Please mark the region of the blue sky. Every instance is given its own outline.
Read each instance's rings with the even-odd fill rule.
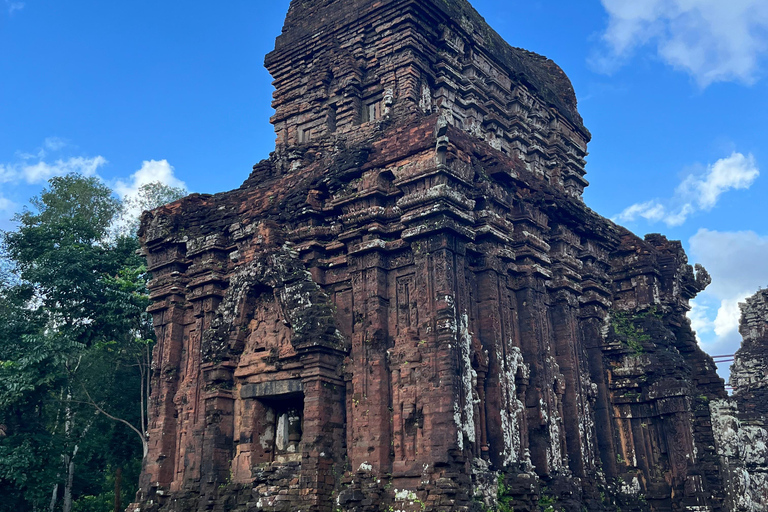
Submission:
[[[763,0],[582,0],[515,1],[475,0],[473,4],[508,42],[550,57],[561,65],[574,83],[582,116],[593,135],[588,163],[586,203],[604,216],[614,218],[637,233],[659,232],[683,241],[692,261],[704,263],[716,281],[697,301],[691,315],[705,349],[713,353],[733,353],[738,346],[738,302],[768,282],[768,224],[765,219],[768,188],[768,3]],[[289,0],[249,0],[162,2],[141,0],[110,2],[91,0],[0,0],[0,229],[12,228],[11,217],[52,175],[73,171],[99,175],[121,195],[129,194],[140,184],[157,179],[198,192],[217,192],[238,187],[258,160],[267,157],[275,142],[270,119],[271,80],[262,63],[281,28]]]

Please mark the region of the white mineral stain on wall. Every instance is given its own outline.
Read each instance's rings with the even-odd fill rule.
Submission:
[[[395,489],[395,499],[399,501],[414,501],[418,499],[416,494],[412,491],[407,489],[399,490]]]
[[[472,346],[472,336],[469,330],[469,321],[468,316],[465,312],[460,318],[458,332],[458,346],[460,353],[461,386],[464,399],[462,407],[459,400],[454,401],[454,419],[458,431],[457,438],[459,449],[464,450],[464,437],[473,444],[476,440],[474,413],[475,401],[475,389],[477,381],[477,372],[473,369],[471,360]]]
[[[519,373],[523,379],[527,379],[529,375],[529,370],[523,359],[522,353],[518,347],[513,347],[510,339],[506,359],[499,348],[497,355],[498,360],[503,362],[504,366],[501,376],[501,390],[503,407],[501,413],[502,432],[504,441],[504,450],[502,454],[505,466],[520,461],[522,447],[521,436],[521,429],[525,407],[523,403],[519,400],[517,395],[516,380]]]
[[[430,88],[428,84],[422,84],[422,93],[420,103],[419,105],[422,111],[427,114],[431,113],[432,109],[432,97]]]
[[[736,512],[768,512],[768,431],[760,426],[742,424],[738,418],[737,404],[726,400],[715,400],[710,403],[710,408],[715,444],[719,455],[730,467],[729,483],[726,487]]]
[[[620,490],[622,493],[627,495],[636,496],[640,493],[641,489],[640,483],[637,477],[633,477],[632,482],[621,482],[620,486]]]
[[[561,419],[554,409],[548,419],[548,428],[550,440],[549,446],[547,448],[547,458],[548,464],[551,469],[556,471],[563,468],[563,459],[561,447],[560,430],[560,425]]]
[[[544,422],[547,424],[550,441],[546,451],[548,465],[551,470],[558,471],[564,468],[564,459],[562,451],[561,434],[561,427],[562,419],[559,415],[557,389],[554,389],[551,406],[540,399],[541,414]],[[560,372],[559,366],[553,357],[547,355],[547,366],[552,369],[555,376],[555,380],[554,387],[559,388],[564,381],[564,378]]]
[[[583,371],[581,375],[581,389],[586,391],[587,399],[584,399],[582,405],[582,413],[579,418],[579,433],[583,448],[582,459],[586,467],[595,467],[596,447],[594,441],[596,437],[593,415],[590,405],[590,401],[595,399],[597,395],[597,385],[591,382],[587,374]]]

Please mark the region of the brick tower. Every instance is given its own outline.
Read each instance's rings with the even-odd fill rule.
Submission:
[[[506,44],[465,0],[292,0],[283,31],[265,62],[274,80],[276,149],[237,190],[212,196],[197,194],[144,215],[141,236],[151,272],[152,311],[158,336],[151,406],[150,448],[135,509],[147,511],[350,511],[613,510],[724,510],[718,454],[714,451],[707,400],[726,397],[712,360],[698,349],[686,315],[689,300],[708,284],[707,272],[690,267],[680,244],[657,235],[641,239],[588,209],[582,200],[589,133],[583,125],[570,81],[553,61]]]

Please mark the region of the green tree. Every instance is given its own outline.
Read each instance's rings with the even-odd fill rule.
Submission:
[[[63,481],[63,511],[71,511],[75,463],[82,440],[93,425],[93,417],[77,406],[77,389],[74,381],[80,369],[83,358],[100,333],[98,326],[98,311],[103,305],[102,276],[118,271],[119,264],[108,244],[108,228],[119,209],[119,203],[113,198],[110,190],[93,178],[66,176],[51,179],[49,188],[31,201],[33,209],[26,208],[16,219],[20,226],[17,232],[4,233],[4,246],[17,271],[22,283],[32,291],[23,307],[34,310],[44,327],[38,334],[22,336],[14,342],[25,350],[12,356],[7,365],[11,371],[3,386],[10,391],[36,393],[40,435],[48,435],[59,454],[61,465],[55,479]],[[53,484],[51,510],[56,503],[59,481]]]
[[[59,457],[54,440],[46,426],[49,422],[46,408],[42,407],[47,394],[59,384],[59,375],[54,369],[58,367],[57,354],[44,335],[44,319],[38,312],[26,306],[35,294],[30,286],[10,285],[5,279],[0,285],[0,345],[0,441],[0,510],[39,510],[46,506],[55,475],[55,470],[48,462]]]
[[[140,217],[143,212],[155,209],[184,197],[188,194],[185,189],[178,187],[174,187],[158,182],[152,182],[139,187],[135,195],[127,197],[123,201],[120,224],[122,228],[122,232],[129,235],[135,235],[138,230],[140,222]]]
[[[16,319],[15,328],[6,330],[0,338],[0,492],[16,501],[3,500],[0,509],[61,510],[65,512],[82,508],[75,498],[103,497],[110,472],[127,466],[136,472],[142,454],[146,452],[146,407],[153,336],[150,319],[144,311],[148,302],[146,287],[147,274],[141,258],[135,254],[139,246],[135,236],[115,236],[114,225],[124,207],[98,179],[71,175],[51,179],[47,188],[16,219],[20,226],[16,231],[3,233],[3,248],[16,276],[5,279],[0,300],[3,312]],[[140,437],[144,450],[136,443],[125,445],[125,438]],[[78,465],[89,468],[88,472],[76,472]],[[114,496],[119,503],[120,489]]]

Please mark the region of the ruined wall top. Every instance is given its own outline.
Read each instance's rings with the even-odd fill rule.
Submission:
[[[742,346],[736,354],[734,364],[732,365],[730,381],[735,390],[736,398],[749,403],[749,410],[757,410],[764,414],[768,414],[768,290],[761,290],[740,305],[741,309],[740,332],[743,338]]]
[[[580,117],[572,84],[560,67],[545,57],[508,45],[465,0],[293,0],[274,51],[267,55],[265,63],[274,80],[274,123],[277,149],[343,139],[350,144],[374,139],[384,130],[429,116],[439,116],[444,122],[488,143],[495,149],[522,161],[528,169],[577,198],[589,183],[584,179],[587,144],[591,138]]]
[[[560,67],[550,59],[524,49],[513,47],[502,38],[466,0],[292,0],[282,33],[277,39],[275,50],[267,59],[267,65],[282,52],[300,46],[304,39],[315,38],[347,28],[352,20],[361,19],[378,10],[395,7],[401,11],[412,6],[434,11],[439,23],[448,23],[460,28],[491,56],[504,66],[510,75],[524,82],[548,103],[559,110],[579,128],[584,129],[581,117],[577,110],[577,99],[570,80]]]
[[[741,312],[741,316],[740,331],[745,341],[752,342],[757,342],[765,339],[768,345],[768,290],[761,290],[745,301],[745,303],[740,304]]]

